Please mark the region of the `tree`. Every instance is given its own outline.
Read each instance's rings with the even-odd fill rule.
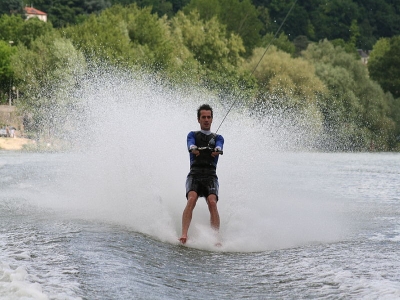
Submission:
[[[93,62],[108,61],[115,64],[119,62],[123,63],[130,59],[134,56],[131,50],[129,37],[126,23],[118,13],[122,6],[114,6],[110,12],[110,10],[106,10],[98,16],[92,15],[82,23],[74,26],[68,26],[62,31],[66,38],[69,38],[78,49],[83,52],[87,59]],[[115,15],[111,13],[115,11]]]
[[[244,71],[238,68],[242,62],[241,54],[245,51],[241,38],[237,35],[233,33],[227,34],[224,25],[221,25],[216,17],[214,17],[207,21],[201,19],[197,11],[192,11],[188,16],[182,12],[178,12],[171,22],[173,35],[179,40],[181,40],[184,46],[197,62],[198,66],[197,76],[204,86],[218,92],[223,97],[229,94],[238,93],[244,86],[251,87],[254,85],[252,78]]]
[[[54,31],[52,24],[48,22],[44,22],[40,20],[37,18],[32,18],[23,22],[23,24],[21,27],[16,40],[20,43],[24,44],[24,45],[29,47],[30,43],[39,37],[44,35],[49,34]]]
[[[296,49],[294,43],[290,42],[288,36],[286,35],[282,32],[278,37],[274,39],[274,36],[271,32],[270,34],[266,34],[262,39],[262,47],[266,47],[271,44],[275,46],[279,49],[292,55],[294,54]]]
[[[24,20],[19,16],[11,15],[13,16],[6,15],[2,15],[0,18],[0,40],[6,41],[7,43],[11,41],[13,41],[16,45],[18,42],[20,33],[24,23]]]
[[[88,1],[74,0],[36,0],[34,4],[36,8],[47,13],[48,15],[48,21],[52,23],[55,28],[60,28],[68,25],[69,24],[74,24],[77,22],[79,15],[83,14],[88,13],[85,8],[85,3]]]
[[[13,71],[11,63],[11,57],[13,53],[15,53],[16,49],[17,48],[13,47],[8,43],[0,40],[0,104],[1,102],[2,96],[6,93],[8,94],[10,91],[11,82],[13,74]]]
[[[80,78],[84,73],[86,68],[86,64],[82,53],[76,50],[70,41],[59,37],[56,33],[51,33],[40,37],[31,43],[29,49],[23,45],[18,45],[18,50],[11,58],[15,79],[18,83],[19,88],[25,96],[21,98],[18,104],[20,108],[25,114],[30,116],[30,121],[27,130],[32,130],[44,134],[60,134],[65,123],[68,123],[68,118],[71,114],[67,113],[71,108],[74,102],[73,95]]]
[[[394,96],[396,98],[400,97],[400,36],[396,36],[389,39],[381,39],[377,42],[372,51],[370,58],[368,62],[368,69],[370,73],[371,78],[377,81],[382,87],[386,92],[391,92]]]
[[[326,39],[331,40],[340,38],[349,41],[352,32],[348,30],[353,20],[359,20],[359,10],[358,5],[351,0],[333,0],[326,2],[322,2],[311,16],[311,21],[313,24],[316,31],[316,38],[319,40]]]
[[[394,120],[395,124],[395,130],[390,140],[391,149],[393,149],[397,151],[400,151],[400,98],[394,99],[391,93],[387,93],[386,95],[388,99],[390,108],[390,115],[393,120]]]
[[[293,43],[295,47],[295,55],[298,56],[299,56],[302,51],[306,50],[310,42],[309,41],[307,37],[308,36],[302,35],[298,36],[293,40]]]
[[[92,13],[98,13],[107,8],[111,6],[111,5],[110,1],[104,0],[85,0],[84,3],[84,7],[85,13],[89,14]]]
[[[125,5],[127,6],[133,4],[135,4],[140,8],[152,7],[152,13],[156,13],[160,17],[167,15],[168,17],[172,17],[174,13],[174,9],[173,5],[174,5],[171,1],[161,0],[114,0],[111,2],[115,5],[116,4]]]
[[[234,33],[240,36],[242,40],[248,55],[251,55],[251,50],[256,46],[260,44],[261,40],[260,32],[264,29],[263,24],[258,18],[260,13],[251,3],[250,0],[192,0],[184,9],[184,13],[188,14],[192,11],[197,10],[200,16],[200,18],[206,21],[211,20],[214,16],[218,19],[220,23],[226,25],[227,34]]]
[[[203,20],[208,21],[215,17],[219,16],[220,12],[222,8],[221,5],[220,0],[191,0],[190,3],[183,8],[183,12],[188,16],[191,12],[196,11],[199,13],[199,17]]]
[[[155,13],[153,14],[150,7],[141,9],[135,4],[126,7],[117,5],[105,10],[98,16],[92,15],[82,23],[74,26],[69,26],[63,30],[66,37],[71,39],[78,49],[82,50],[88,60],[92,63],[106,62],[113,65],[120,65],[132,67],[140,66],[150,71],[163,72],[177,72],[179,68],[187,69],[188,66],[193,66],[194,61],[193,56],[183,43],[182,36],[178,30],[173,38],[171,34],[170,22],[165,17],[159,18]]]
[[[146,64],[155,70],[167,68],[172,60],[172,56],[174,52],[174,46],[172,41],[169,36],[169,29],[165,18],[158,18],[157,14],[152,14],[150,7],[142,9],[137,9],[135,15],[127,25],[128,33],[129,36],[134,45],[134,48],[141,52],[146,53]]]
[[[246,50],[247,56],[251,56],[251,50],[260,45],[261,39],[260,32],[264,29],[263,24],[259,19],[259,12],[250,0],[220,0],[221,6],[222,8],[219,14],[219,19],[222,24],[226,24],[228,32],[233,32],[239,35],[242,39]]]
[[[21,43],[27,46],[35,39],[54,30],[52,25],[53,24],[41,21],[37,18],[33,18],[25,20],[20,16],[11,16],[3,15],[0,19],[0,39],[8,42],[12,41],[12,45],[17,45]]]
[[[391,37],[396,35],[400,35],[400,15],[399,13],[400,9],[398,2],[389,0],[353,0],[359,7],[360,18],[359,19],[361,37],[360,35],[361,45],[366,47],[362,49],[371,49],[377,39],[384,37]]]
[[[306,10],[299,0],[295,6],[293,6],[293,0],[277,0],[257,1],[253,0],[254,5],[263,6],[267,7],[268,9],[271,21],[270,23],[269,32],[273,33],[277,32],[278,28],[282,25],[282,29],[290,38],[291,41],[297,36],[302,35],[306,35],[311,38],[314,38],[314,30],[312,25],[310,21],[309,13],[316,9],[314,5],[312,9]],[[291,12],[285,22],[283,22],[289,11]]]
[[[303,57],[313,63],[316,67],[316,73],[329,89],[329,93],[319,100],[319,104],[320,108],[324,115],[324,121],[326,132],[330,133],[330,137],[341,143],[335,143],[335,148],[342,144],[341,149],[353,149],[364,150],[369,148],[372,142],[379,149],[387,149],[387,142],[393,133],[394,127],[394,123],[389,114],[389,106],[388,99],[381,88],[369,78],[367,70],[363,64],[351,54],[345,52],[344,48],[338,47],[334,47],[332,43],[325,40],[317,44],[312,44],[302,53]]]
[[[176,15],[172,21],[173,30],[177,33],[181,34],[184,45],[193,53],[196,60],[207,68],[217,70],[223,70],[230,69],[237,66],[240,61],[240,54],[244,52],[244,48],[241,40],[239,36],[232,34],[227,38],[225,27],[220,24],[215,16],[208,21],[200,20],[200,16],[195,10],[187,16],[181,12]]]
[[[273,105],[288,110],[302,112],[310,109],[315,112],[317,102],[319,95],[324,94],[326,89],[321,80],[316,76],[314,68],[312,64],[302,58],[293,58],[287,53],[277,50],[275,46],[271,46],[265,54],[265,49],[261,48],[255,49],[253,55],[243,64],[243,68],[252,72],[257,80],[260,91],[259,101],[274,101]],[[313,117],[319,118],[318,113]]]
[[[23,0],[2,0],[0,3],[0,15],[7,14],[22,14],[23,12]]]

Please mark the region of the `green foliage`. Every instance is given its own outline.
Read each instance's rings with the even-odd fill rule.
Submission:
[[[317,23],[314,27],[319,29],[317,33],[317,38],[322,39],[326,37],[331,40],[339,38],[349,41],[353,32],[349,30],[353,20],[357,20],[359,17],[358,13],[359,9],[358,5],[351,0],[331,0],[325,4],[321,3],[317,9],[318,16]]]
[[[389,116],[389,108],[387,99],[381,88],[369,78],[367,70],[361,62],[350,54],[346,53],[342,47],[335,47],[326,40],[314,45],[310,45],[303,55],[307,60],[313,63],[316,67],[317,74],[329,89],[329,93],[322,98],[319,104],[324,115],[326,130],[334,133],[339,136],[343,144],[344,149],[367,149],[372,142],[378,149],[386,149],[388,139],[393,133],[394,125]]]
[[[390,47],[390,39],[388,38],[382,38],[377,41],[372,50],[369,57],[369,62],[380,59],[382,57],[389,51]]]
[[[400,34],[400,19],[399,8],[390,0],[351,0],[353,1],[341,0],[328,1],[320,0],[310,0],[308,1],[298,1],[294,7],[283,27],[283,31],[292,39],[300,35],[305,35],[310,41],[318,41],[324,39],[333,40],[342,39],[347,43],[349,42],[355,44],[357,48],[369,50],[380,37],[390,37]],[[282,23],[293,2],[292,0],[253,0],[253,5],[261,7],[267,7],[272,21],[269,31],[274,33]]]
[[[171,18],[174,14],[176,12],[183,7],[186,3],[182,5],[180,5],[179,8],[175,8],[175,3],[178,4],[178,1],[174,1],[156,0],[112,0],[112,4],[114,5],[118,4],[123,5],[137,4],[136,5],[141,8],[150,7],[152,8],[152,13],[156,13],[159,17],[166,15]],[[179,1],[180,2],[186,2],[184,1]]]
[[[126,23],[119,14],[112,14],[112,12],[118,13],[123,8],[118,6],[113,8],[113,10],[107,10],[98,16],[92,15],[82,23],[74,26],[68,26],[62,31],[65,37],[71,39],[74,45],[85,54],[86,57],[94,63],[102,61],[110,61],[110,63],[123,63],[132,58],[134,53],[131,50],[129,36]]]
[[[127,27],[129,36],[136,50],[145,53],[147,60],[144,62],[154,69],[163,69],[167,68],[172,59],[172,55],[174,54],[174,47],[173,42],[169,35],[169,29],[165,18],[158,18],[157,14],[151,14],[151,8],[146,8],[137,10],[135,16]]]
[[[230,35],[226,33],[225,27],[219,23],[216,16],[207,21],[201,19],[197,11],[192,11],[188,16],[180,12],[171,20],[172,33],[174,37],[181,41],[185,48],[193,57],[198,65],[196,69],[198,70],[197,75],[198,79],[208,88],[216,90],[222,97],[234,94],[236,95],[243,94],[244,87],[253,88],[255,84],[254,79],[245,71],[238,68],[242,62],[241,54],[245,51],[240,37],[232,33]]]
[[[282,32],[275,40],[274,38],[274,34],[270,33],[265,35],[262,40],[262,45],[263,47],[267,47],[270,43],[275,46],[278,47],[276,48],[292,55],[294,55],[296,48],[294,43],[290,42],[288,36],[286,35]],[[304,49],[307,47],[306,45]]]
[[[43,35],[49,34],[54,30],[52,24],[50,23],[44,22],[40,20],[37,18],[31,18],[31,19],[24,21],[24,22],[20,30],[19,35],[17,38],[17,41],[25,45],[25,46],[29,46],[31,42]]]
[[[188,5],[184,7],[183,12],[187,15],[188,15],[192,12],[196,11],[199,13],[200,19],[207,21],[213,19],[211,18],[219,16],[221,9],[221,5],[219,0],[191,0],[189,4]]]
[[[389,141],[391,149],[395,149],[396,151],[400,151],[400,98],[395,99],[390,93],[387,93],[386,96],[388,100],[389,104],[390,115],[393,120],[395,123],[395,127],[394,134],[391,136]]]
[[[172,3],[168,1],[156,0],[143,0],[141,1],[136,1],[137,5],[141,7],[152,7],[152,12],[157,14],[160,17],[166,15],[171,18],[174,14],[173,8],[173,4]]]
[[[71,39],[78,49],[82,50],[88,60],[93,63],[105,62],[126,67],[143,67],[150,71],[162,72],[172,77],[174,81],[184,80],[180,73],[190,75],[190,79],[199,76],[198,64],[195,60],[192,53],[185,46],[181,30],[174,28],[166,18],[158,18],[157,14],[152,14],[150,7],[141,9],[134,5],[126,7],[117,5],[103,11],[99,16],[91,16],[81,24],[67,27],[63,32],[66,37]]]
[[[272,0],[268,1],[252,1],[260,4],[258,5],[263,5],[269,9],[270,17],[272,21],[269,28],[270,32],[276,32],[283,22],[282,30],[288,34],[291,37],[292,41],[294,37],[301,35],[307,35],[311,39],[315,40],[315,25],[311,22],[309,13],[310,9],[306,8],[302,4],[298,2],[293,8],[290,14],[284,24],[283,21],[287,15],[291,8],[293,4],[293,0]],[[312,4],[312,11],[317,8]]]
[[[13,55],[11,59],[14,70],[14,76],[19,88],[26,95],[20,99],[19,106],[30,119],[30,121],[27,125],[27,129],[39,132],[50,130],[55,131],[61,126],[67,122],[65,112],[73,103],[71,95],[80,77],[84,73],[86,64],[82,53],[76,50],[70,41],[60,37],[56,34],[48,34],[39,38],[32,42],[29,48],[22,45],[18,45],[18,51]]]
[[[263,23],[258,19],[260,12],[251,4],[250,0],[193,0],[184,8],[184,12],[188,14],[193,11],[198,11],[201,19],[208,21],[215,17],[223,24],[226,25],[227,34],[234,33],[241,37],[247,53],[250,55],[253,48],[260,44],[261,38],[260,33],[263,29]]]
[[[7,94],[8,95],[10,89],[10,85],[12,80],[13,73],[13,69],[11,63],[11,58],[12,54],[16,52],[16,48],[9,45],[11,44],[8,43],[0,40],[0,104],[2,104],[3,95]]]
[[[15,43],[17,43],[19,39],[19,33],[20,33],[24,23],[24,20],[19,16],[11,15],[13,16],[6,15],[2,15],[0,18],[0,40],[6,41],[7,42],[12,41]]]
[[[377,81],[381,85],[384,90],[393,94],[395,98],[400,97],[400,36],[396,36],[389,39],[380,39],[374,47],[370,58],[368,62],[368,67],[370,74],[371,78]]]
[[[295,48],[295,56],[299,56],[302,51],[306,50],[310,42],[309,41],[307,37],[308,36],[301,35],[299,36],[298,36],[293,40],[293,44]]]
[[[60,28],[68,25],[69,24],[75,24],[78,16],[82,14],[88,13],[85,9],[85,1],[77,0],[37,0],[34,2],[35,8],[36,8],[48,14],[48,21],[52,23],[56,28]]]
[[[185,46],[193,53],[194,57],[200,64],[209,69],[217,71],[230,70],[238,65],[241,60],[240,56],[245,50],[239,36],[232,34],[227,38],[227,35],[224,26],[221,25],[215,17],[214,17],[208,21],[201,20],[199,14],[195,11],[186,16],[184,13],[179,12],[172,21],[172,27],[175,34],[180,36]]]
[[[23,0],[25,5],[32,5],[48,14],[49,21],[57,28],[80,23],[85,16],[92,13],[99,13],[113,4],[129,5],[135,3],[141,8],[152,7],[152,12],[157,13],[159,17],[166,15],[171,19],[178,11],[183,10],[187,15],[189,11],[196,9],[200,12],[201,17],[207,20],[216,15],[221,23],[227,25],[228,32],[234,31],[243,38],[247,56],[255,46],[259,46],[260,37],[268,33],[275,33],[293,4],[293,0],[161,0],[37,0],[33,3]],[[335,0],[331,1],[315,0],[298,1],[291,12],[282,29],[292,41],[298,36],[305,35],[310,41],[318,41],[325,38],[329,40],[343,39],[346,43],[350,42],[362,49],[371,49],[375,42],[382,37],[389,37],[400,34],[400,19],[399,8],[389,0]],[[10,4],[14,7],[20,6],[21,0],[1,0],[0,11],[10,14]]]
[[[61,87],[68,89],[68,87],[73,87],[77,76],[82,74],[86,64],[82,54],[74,48],[71,42],[63,38],[61,38],[56,34],[49,34],[39,38],[33,42],[29,48],[22,45],[18,46],[18,51],[12,58],[12,62],[14,67],[15,79],[20,82],[20,89],[32,95],[38,96],[45,95],[51,95],[51,93]]]
[[[250,106],[260,104],[296,114],[296,119],[307,120],[317,132],[323,127],[327,137],[320,142],[332,149],[351,150],[363,150],[373,146],[382,150],[398,147],[400,133],[399,68],[400,38],[395,37],[379,40],[374,47],[368,65],[369,73],[354,51],[363,43],[372,43],[376,37],[378,20],[387,32],[397,32],[400,22],[394,22],[393,11],[384,0],[349,1],[341,0],[326,1],[312,0],[297,3],[278,37],[260,62],[266,47],[293,3],[292,0],[184,0],[167,1],[163,0],[36,0],[35,7],[48,13],[51,22],[45,23],[33,18],[27,21],[16,15],[1,15],[0,20],[0,93],[8,92],[10,78],[21,91],[20,107],[30,118],[29,128],[39,131],[46,127],[55,128],[64,111],[76,105],[71,95],[88,64],[106,63],[109,67],[140,68],[157,74],[157,78],[166,78],[171,84],[202,85],[218,93],[222,100],[235,96]],[[370,13],[370,7],[389,14],[384,18],[377,12],[375,18]],[[331,41],[311,42],[328,36]],[[13,3],[18,1],[6,0],[0,5]],[[129,6],[116,5],[108,7],[112,2]],[[178,11],[177,7],[181,8],[187,4],[183,11]],[[60,29],[53,29],[52,23]]]
[[[22,14],[23,10],[23,1],[21,0],[1,0],[0,5],[0,15],[5,14]]]
[[[13,16],[3,15],[0,19],[0,39],[9,42],[11,40],[13,45],[17,45],[21,43],[27,46],[34,40],[39,37],[46,34],[51,32],[54,30],[51,23],[47,23],[40,20],[36,18],[33,18],[26,20],[19,16]]]
[[[233,32],[239,35],[242,39],[248,56],[251,55],[251,50],[260,45],[261,38],[260,33],[264,28],[262,22],[258,19],[259,15],[259,12],[250,0],[220,0],[221,6],[222,8],[219,14],[219,18],[222,24],[226,24],[228,32]]]
[[[267,52],[260,62],[260,60],[265,51],[263,48],[257,48],[250,59],[243,64],[243,68],[250,71],[254,71],[254,75],[258,82],[258,84],[261,88],[261,93],[267,93],[279,98],[284,102],[278,104],[286,108],[304,108],[315,105],[320,94],[325,92],[325,86],[315,74],[314,66],[302,58],[293,58],[287,53],[278,50],[273,45]],[[254,67],[258,64],[257,68]]]
[[[358,46],[363,49],[372,49],[372,47],[379,38],[386,37],[391,37],[396,35],[400,35],[400,18],[398,2],[389,0],[353,0],[358,4],[360,17],[358,21],[360,28],[360,39],[358,43]]]
[[[10,58],[13,53],[15,53],[16,48],[11,46],[7,43],[3,41],[0,41],[0,82],[6,82],[8,78],[10,78],[13,72],[12,71],[11,65]]]
[[[387,92],[386,96],[388,100],[389,109],[389,115],[395,123],[395,128],[390,140],[390,145],[400,151],[400,53],[399,55],[400,47],[400,36],[396,36],[391,38],[382,38],[375,44],[369,59],[368,62],[368,68],[371,78],[380,84],[381,87]]]
[[[322,130],[322,116],[317,104],[320,97],[325,94],[326,90],[325,86],[316,75],[313,65],[302,58],[292,58],[290,54],[277,50],[276,46],[271,46],[265,54],[265,49],[261,48],[256,48],[252,56],[243,64],[243,68],[253,73],[257,80],[258,94],[249,105],[258,109],[280,111],[283,117],[289,117],[295,115],[298,121],[297,126],[301,127],[305,130],[317,133]]]
[[[85,0],[84,3],[84,7],[85,13],[97,13],[111,6],[111,5],[110,1],[106,0]]]
[[[178,76],[178,70],[182,69],[186,74],[190,67],[196,69],[196,63],[193,56],[183,43],[183,40],[180,29],[175,27],[171,30],[171,26],[166,18],[158,18],[157,14],[152,14],[150,7],[142,9],[135,5],[124,7],[117,5],[104,11],[98,16],[91,16],[81,24],[74,26],[69,26],[63,31],[66,37],[71,39],[78,49],[81,49],[90,62],[95,63],[103,61],[112,64],[133,67],[138,65],[157,72],[174,73],[173,77],[177,80]],[[172,38],[172,31],[176,32]]]

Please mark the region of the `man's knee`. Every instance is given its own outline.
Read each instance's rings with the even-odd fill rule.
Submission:
[[[214,194],[212,194],[207,197],[207,203],[210,209],[212,208],[216,208],[217,206],[217,196]]]
[[[198,194],[194,191],[189,191],[187,195],[187,200],[190,201],[194,201],[192,200],[196,201],[198,198]]]
[[[187,206],[192,207],[194,208],[197,202],[198,196],[196,192],[191,191],[191,192],[188,193],[187,198]]]

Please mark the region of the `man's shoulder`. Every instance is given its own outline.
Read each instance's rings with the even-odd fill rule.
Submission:
[[[196,133],[200,131],[190,131],[188,134],[188,136],[192,136],[196,134]]]
[[[190,131],[188,134],[188,136],[195,136],[199,134],[205,134],[203,133],[199,130],[193,130],[195,131]],[[217,138],[223,139],[223,136],[220,134],[216,134],[218,133],[211,132],[212,137]]]

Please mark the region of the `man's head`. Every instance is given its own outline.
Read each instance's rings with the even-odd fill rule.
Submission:
[[[213,111],[210,105],[206,104],[202,104],[198,109],[197,113],[198,121],[202,130],[204,130],[209,131],[211,128],[211,126],[213,118]]]

